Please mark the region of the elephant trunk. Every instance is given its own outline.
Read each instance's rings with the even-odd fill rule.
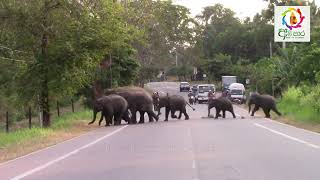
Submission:
[[[95,122],[97,113],[99,112],[94,109],[93,112],[93,120],[87,124],[89,124],[89,125]]]

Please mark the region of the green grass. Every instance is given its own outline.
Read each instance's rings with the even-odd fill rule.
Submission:
[[[292,104],[294,103],[279,102],[278,106],[281,112],[283,112],[284,115],[289,117],[296,121],[312,123],[320,123],[320,113],[316,112],[312,107],[308,106],[302,106],[296,103]]]
[[[67,113],[61,116],[54,119],[52,119],[52,124],[50,128],[39,128],[37,127],[29,129],[21,129],[14,132],[6,133],[0,133],[0,148],[4,148],[9,146],[10,145],[14,144],[18,144],[24,141],[34,139],[46,137],[53,133],[56,130],[67,129],[71,127],[74,123],[80,120],[87,120],[91,118],[91,111],[87,110],[77,112],[73,113]]]

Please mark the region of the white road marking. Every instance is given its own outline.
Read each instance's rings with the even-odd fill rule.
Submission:
[[[92,142],[83,146],[68,153],[58,158],[48,162],[45,164],[41,166],[39,166],[22,174],[19,175],[12,178],[10,179],[13,180],[19,180],[33,174],[50,166],[71,156],[81,151],[82,150],[94,145],[95,144],[115,134],[119,132],[128,126],[128,125],[125,126],[120,128]]]
[[[194,169],[196,169],[196,162],[197,161],[193,160],[192,167]]]
[[[315,135],[320,136],[320,133],[315,132],[301,128],[296,127],[292,125],[283,123],[278,121],[266,118],[263,118],[263,119],[268,121],[274,123],[285,126],[300,130],[305,132],[310,133]],[[237,109],[247,113],[248,112],[244,109],[240,107],[237,107]]]
[[[53,145],[33,152],[16,158],[5,162],[0,164],[0,167],[4,166],[20,159],[25,158],[30,156],[41,152],[55,147],[57,146],[73,140],[77,139],[89,134],[93,133],[95,131],[92,131],[88,132],[79,136],[69,139]]]
[[[320,149],[320,146],[310,143],[288,135],[275,130],[269,128],[260,124],[256,123],[254,123],[255,126],[265,129],[271,132],[279,135],[291,140],[304,144],[308,146],[316,149]]]

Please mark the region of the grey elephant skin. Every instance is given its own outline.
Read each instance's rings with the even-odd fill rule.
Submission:
[[[112,119],[114,119],[114,124],[116,125],[120,125],[121,123],[121,119],[123,118],[128,122],[129,122],[128,109],[128,104],[126,100],[122,97],[118,95],[114,95],[104,96],[103,96],[98,99],[94,102],[93,113],[93,120],[87,124],[89,124],[89,125],[95,122],[97,113],[102,111],[102,114],[99,122],[99,126],[100,126],[103,119],[104,116],[106,121],[106,126],[108,126],[112,123]]]
[[[271,109],[273,111],[280,116],[281,116],[281,114],[276,107],[276,103],[275,98],[269,95],[261,95],[257,93],[252,93],[249,98],[248,100],[249,112],[250,114],[251,109],[251,105],[253,104],[255,105],[254,108],[251,113],[251,116],[254,116],[255,112],[259,110],[259,108],[262,108],[265,114],[266,119],[267,118],[270,118],[270,113]]]
[[[156,92],[155,94],[154,92],[153,97],[154,101],[155,109],[158,110],[158,116],[160,113],[160,109],[163,107],[165,107],[165,121],[168,121],[168,117],[170,112],[171,112],[171,117],[181,119],[182,114],[184,114],[185,118],[185,120],[189,120],[189,116],[186,111],[186,101],[183,96],[177,95],[157,96]],[[176,117],[175,114],[176,111],[180,111],[179,117]]]
[[[127,100],[128,104],[128,108],[130,111],[132,115],[131,119],[131,123],[137,123],[136,116],[136,112],[139,111],[140,113],[140,119],[139,123],[144,123],[144,114],[147,113],[149,118],[149,122],[153,122],[154,120],[152,119],[156,119],[156,121],[158,121],[158,117],[153,111],[153,102],[152,97],[147,91],[142,88],[133,86],[131,87],[127,86],[129,87],[122,87],[111,89],[107,89],[105,92],[106,95],[112,94],[116,94],[121,96]]]
[[[222,117],[225,118],[225,114],[227,110],[228,111],[233,115],[233,118],[236,118],[234,111],[233,106],[230,100],[225,97],[221,97],[214,99],[210,99],[208,102],[208,118],[210,115],[210,109],[214,107],[215,107],[216,111],[216,115],[215,117],[217,120],[220,115],[221,110],[222,112]]]

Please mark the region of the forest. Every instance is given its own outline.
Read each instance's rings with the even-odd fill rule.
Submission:
[[[67,104],[70,99],[78,100],[82,97],[86,97],[89,102],[94,96],[93,89],[97,86],[104,88],[132,85],[142,86],[147,82],[156,78],[161,70],[168,74],[189,77],[193,74],[193,67],[197,67],[201,73],[207,74],[209,82],[219,82],[222,75],[236,75],[243,84],[246,79],[250,79],[249,90],[274,95],[281,98],[280,106],[281,110],[298,118],[320,123],[320,51],[320,8],[312,1],[290,0],[269,0],[267,8],[258,13],[252,18],[238,19],[236,13],[220,4],[214,4],[203,9],[202,13],[195,17],[191,16],[190,10],[183,6],[177,5],[171,1],[149,0],[128,0],[122,1],[102,0],[0,0],[0,107],[1,119],[7,110],[11,113],[15,122],[23,119],[30,106],[36,110],[39,106],[43,114],[43,127],[50,127],[50,114],[57,101]],[[311,43],[288,43],[284,44],[274,42],[274,7],[283,5],[308,5],[311,9]],[[176,57],[179,61],[176,65]]]

